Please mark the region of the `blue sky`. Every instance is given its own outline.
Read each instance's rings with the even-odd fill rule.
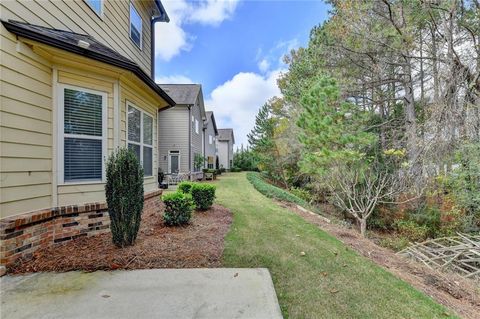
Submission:
[[[171,19],[170,23],[156,23],[156,80],[160,83],[198,83],[202,84],[207,110],[213,110],[219,127],[230,127],[234,129],[237,145],[246,144],[246,135],[253,126],[256,112],[269,98],[280,94],[275,81],[281,73],[285,71],[285,66],[282,62],[282,57],[291,50],[307,44],[310,30],[314,26],[324,21],[328,15],[328,6],[322,1],[229,1],[207,0],[202,1],[162,0]]]

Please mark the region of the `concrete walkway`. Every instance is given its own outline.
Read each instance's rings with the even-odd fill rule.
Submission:
[[[5,276],[0,279],[1,318],[132,318],[136,319],[149,318],[219,318],[272,319],[282,318],[277,299],[270,275],[267,269],[156,269],[150,270],[122,271],[85,273],[79,272],[57,273],[40,273],[22,276]]]

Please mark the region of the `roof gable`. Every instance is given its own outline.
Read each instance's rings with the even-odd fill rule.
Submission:
[[[229,128],[225,129],[218,129],[218,138],[216,138],[220,141],[232,141],[233,144],[235,144],[233,129]]]
[[[214,114],[212,111],[206,111],[206,114],[205,127],[211,123],[212,123],[214,129],[215,135],[218,135],[218,130],[217,128],[215,119]]]
[[[201,90],[201,84],[157,84],[163,90],[179,105],[192,105],[196,104],[199,94]]]
[[[200,109],[202,120],[206,120],[206,116],[204,102],[202,88],[200,84],[158,84],[159,87],[166,92],[169,96],[173,98],[177,105],[190,106],[198,105]]]

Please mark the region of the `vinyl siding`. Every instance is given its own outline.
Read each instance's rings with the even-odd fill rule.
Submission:
[[[1,174],[0,183],[0,212],[2,217],[41,208],[50,207],[52,202],[52,106],[52,71],[50,63],[29,49],[18,44],[15,36],[4,29],[2,24],[0,34],[0,135],[0,170]],[[16,50],[21,49],[22,54]]]
[[[215,160],[215,153],[215,140],[212,140],[212,144],[209,144],[209,134],[213,139],[216,138],[212,120],[210,118],[209,121],[205,130],[205,142],[204,140],[205,146],[205,157],[208,158],[208,156],[214,157]],[[205,165],[209,164],[208,163],[207,160]],[[215,161],[214,162],[214,168],[215,166]]]
[[[233,160],[233,145],[231,141],[218,141],[218,149],[219,165],[224,167],[225,169],[229,169],[231,168],[230,164],[230,160]]]
[[[1,218],[53,206],[70,205],[105,201],[103,182],[93,183],[56,185],[57,178],[55,169],[57,160],[54,156],[57,148],[54,144],[56,116],[54,109],[54,93],[58,89],[57,84],[65,84],[107,93],[107,149],[110,154],[114,149],[116,139],[121,147],[126,145],[126,101],[129,101],[153,117],[154,124],[157,122],[157,109],[166,103],[133,76],[123,75],[121,70],[68,53],[53,50],[41,57],[26,45],[19,41],[1,26],[0,95],[0,173],[0,206]],[[156,189],[157,161],[157,129],[154,125],[153,136],[153,176],[145,179],[145,192]],[[115,139],[115,120],[114,116],[115,94],[118,98],[118,131]],[[54,64],[57,71],[57,83],[53,83],[54,79]],[[48,56],[54,53],[58,56]]]
[[[159,155],[158,159],[159,167],[163,172],[168,173],[168,155],[169,151],[180,151],[180,172],[187,172],[190,170],[189,163],[189,126],[191,122],[190,112],[186,106],[179,105],[170,109],[159,112],[158,119],[158,144]]]
[[[230,143],[226,141],[218,141],[218,152],[219,162],[220,168],[230,169],[229,162],[229,145]]]
[[[99,17],[83,0],[70,1],[47,0],[8,0],[0,2],[1,19],[5,20],[12,19],[38,25],[90,35],[137,63],[149,75],[151,70],[151,40],[150,36],[151,28],[150,22],[152,14],[155,9],[153,1],[131,0],[142,18],[142,40],[143,46],[141,50],[133,43],[129,36],[129,1],[108,0],[104,1],[103,17]]]
[[[200,104],[197,99],[197,103],[192,107],[192,115],[194,118],[194,122],[190,121],[192,129],[191,130],[191,136],[192,136],[191,140],[192,154],[191,163],[192,171],[194,171],[194,158],[195,154],[200,154],[201,156],[203,152],[202,147],[202,135],[203,121],[201,115]],[[195,128],[195,121],[198,121],[198,134],[196,133]]]

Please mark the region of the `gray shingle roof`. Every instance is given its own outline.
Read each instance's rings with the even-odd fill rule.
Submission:
[[[231,141],[234,143],[235,143],[233,129],[229,128],[225,129],[218,129],[218,138],[216,138],[220,141]]]
[[[163,90],[179,105],[194,105],[196,102],[201,89],[201,84],[157,84]]]
[[[214,115],[212,111],[206,111],[206,115],[205,126],[206,127],[210,121],[211,120],[213,124],[215,134],[219,135],[218,134],[218,130],[216,125],[216,121]]]

